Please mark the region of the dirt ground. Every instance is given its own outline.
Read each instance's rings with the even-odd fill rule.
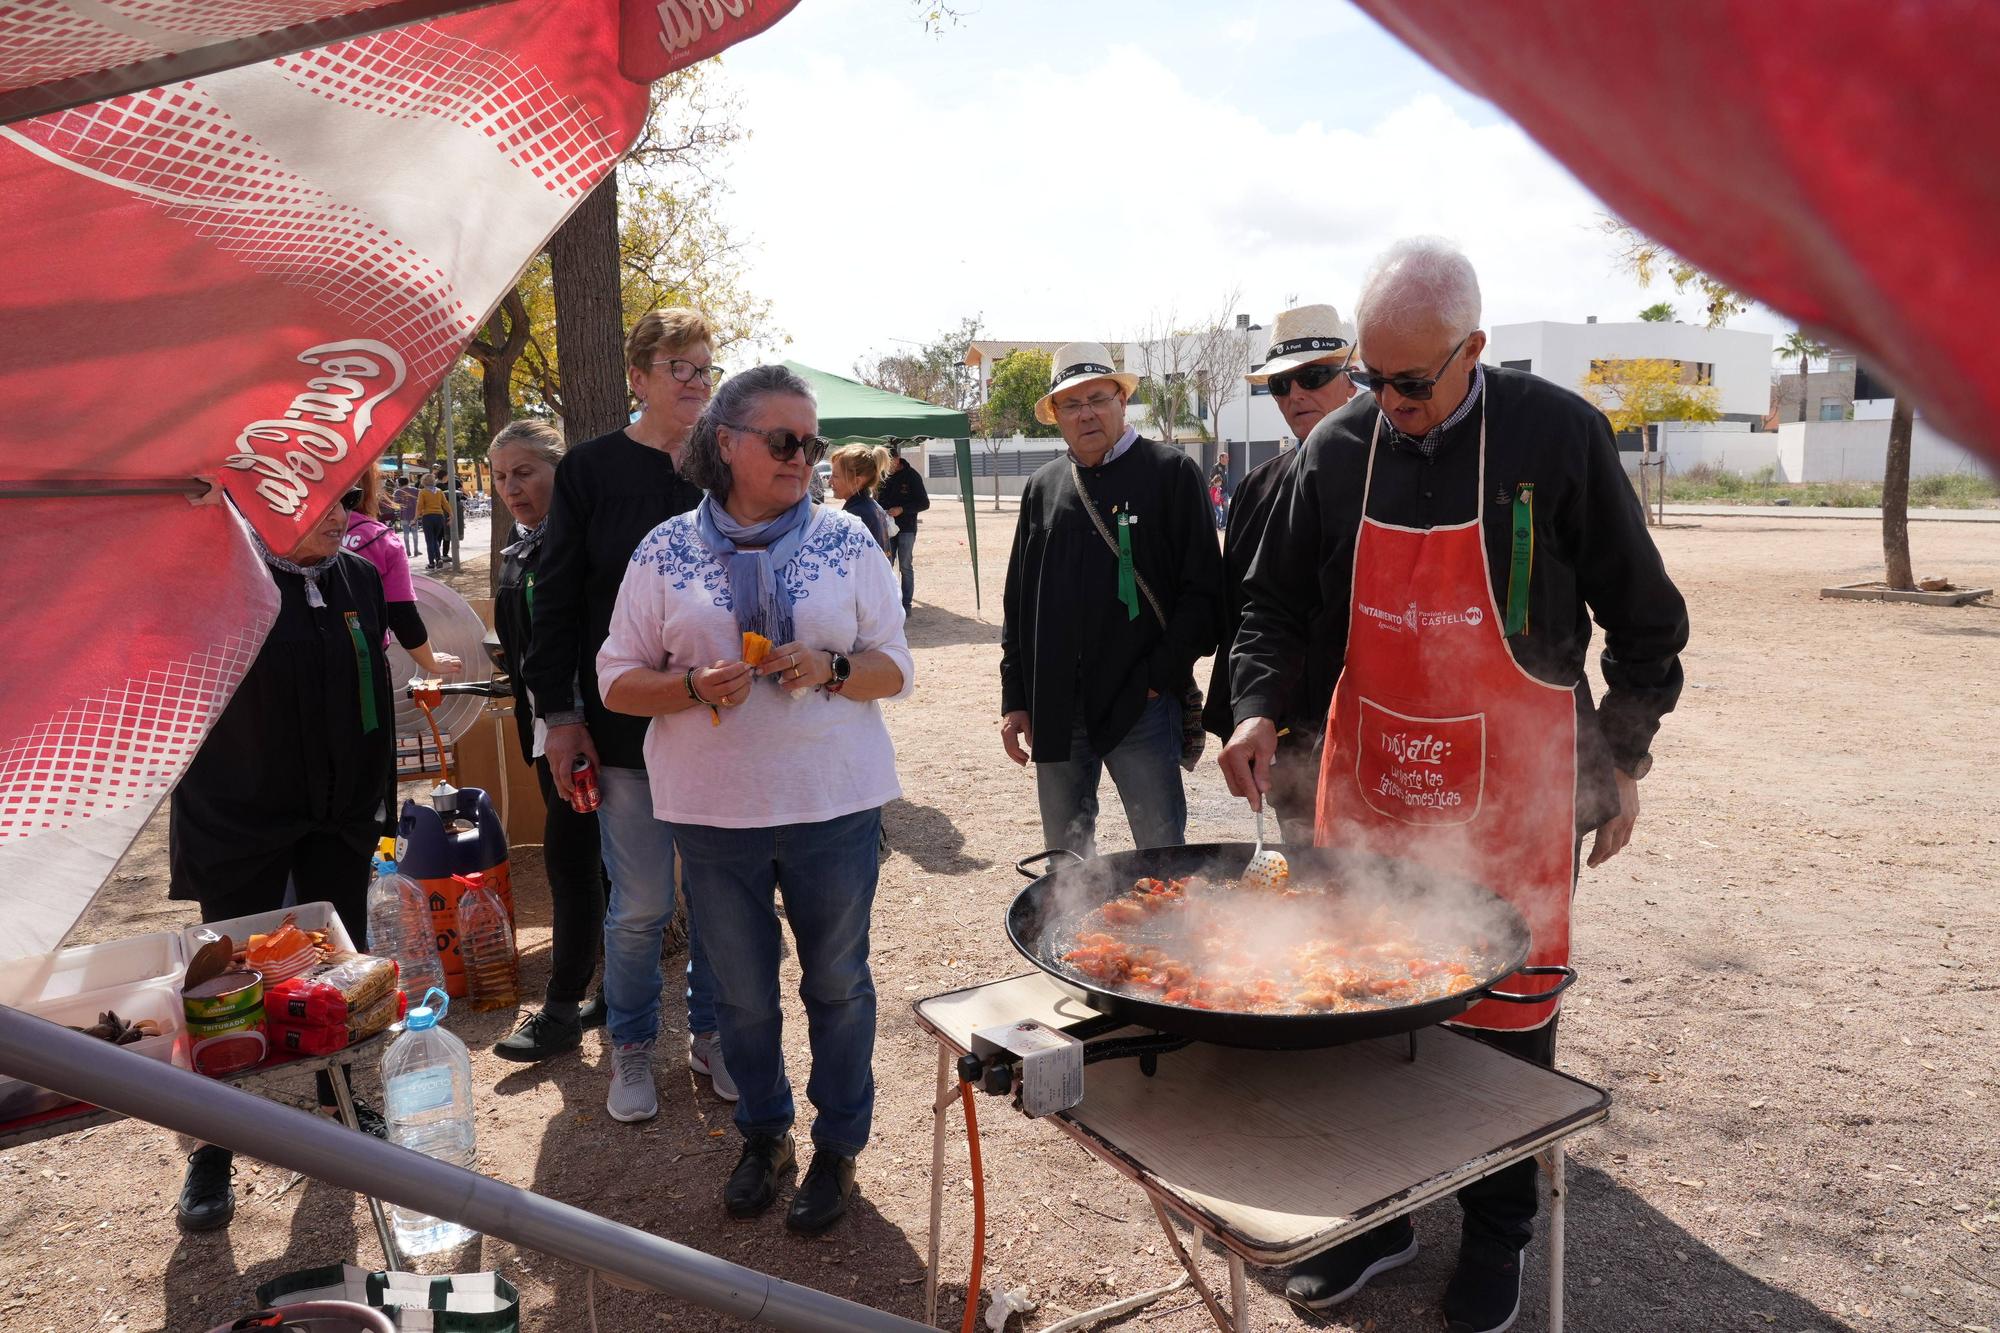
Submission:
[[[1581,881],[1574,958],[1584,972],[1562,1023],[1561,1066],[1613,1092],[1612,1119],[1572,1142],[1568,1249],[1570,1327],[1585,1330],[2000,1329],[2000,871],[2000,669],[2000,606],[1951,610],[1820,600],[1818,588],[1876,576],[1881,550],[1870,523],[1706,517],[1662,530],[1658,540],[1693,609],[1687,692],[1662,733],[1632,848]],[[725,1219],[718,1193],[734,1157],[726,1108],[675,1059],[684,1035],[668,1007],[658,1120],[640,1128],[607,1120],[602,1036],[544,1067],[522,1069],[484,1053],[510,1015],[453,1016],[475,1056],[482,1170],[761,1270],[920,1319],[934,1050],[908,1009],[922,995],[1019,972],[1000,918],[1018,883],[1010,862],[1040,846],[1031,777],[1004,761],[996,734],[999,593],[1014,511],[979,510],[985,609],[976,611],[961,516],[945,501],[926,520],[912,639],[920,676],[914,699],[890,710],[906,797],[891,806],[874,936],[881,1009],[876,1130],[850,1220],[817,1242],[791,1238],[776,1212],[750,1224]],[[248,1308],[260,1280],[329,1261],[381,1262],[364,1208],[350,1195],[243,1162],[236,1221],[225,1233],[183,1237],[171,1217],[182,1166],[171,1135],[131,1122],[0,1155],[0,1329],[202,1330]],[[1053,1130],[987,1104],[982,1122],[989,1184],[990,1271],[1041,1301],[1033,1326],[1172,1278],[1176,1268],[1138,1192]],[[1431,1329],[1456,1244],[1453,1204],[1420,1216],[1421,1255],[1325,1321],[1287,1308],[1279,1273],[1252,1281],[1256,1328]],[[166,899],[164,818],[149,826],[75,934],[78,941],[180,925],[190,914]],[[583,1272],[490,1240],[477,1260],[518,1284],[531,1330],[587,1329]],[[1913,524],[1918,566],[1978,586],[2000,585],[2000,525]],[[941,1315],[956,1327],[971,1224],[962,1136],[949,1152]],[[698,1308],[597,1286],[602,1329],[734,1327]],[[547,902],[536,849],[514,860],[530,992],[547,974]],[[1248,837],[1250,822],[1208,764],[1191,782],[1191,840]],[[1185,1293],[1109,1325],[1158,1333],[1209,1326]],[[1545,1327],[1540,1239],[1528,1257],[1523,1330]],[[793,1078],[804,1083],[804,1029],[795,1009],[787,1035]],[[1107,782],[1106,845],[1127,841]]]

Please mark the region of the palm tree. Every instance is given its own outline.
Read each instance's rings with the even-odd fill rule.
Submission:
[[[1827,346],[1813,339],[1802,330],[1795,330],[1777,347],[1780,356],[1798,361],[1800,378],[1800,422],[1807,420],[1808,379],[1809,362],[1813,359],[1824,357],[1829,350]]]
[[[1637,316],[1642,322],[1676,322],[1676,312],[1671,302],[1661,301],[1644,308]]]

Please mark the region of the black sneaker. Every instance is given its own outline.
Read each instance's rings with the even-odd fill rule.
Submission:
[[[1285,1285],[1285,1296],[1290,1302],[1314,1310],[1324,1310],[1340,1304],[1360,1292],[1373,1277],[1411,1261],[1419,1251],[1412,1223],[1405,1216],[1297,1264]]]
[[[1521,1272],[1519,1253],[1487,1242],[1462,1242],[1458,1264],[1443,1296],[1443,1311],[1449,1333],[1502,1333],[1514,1324],[1520,1308]]]
[[[746,1139],[739,1160],[725,1187],[724,1203],[729,1215],[739,1218],[754,1217],[767,1210],[776,1198],[778,1177],[795,1166],[795,1143],[790,1133],[777,1136],[754,1136]]]
[[[603,1027],[606,1023],[608,1011],[602,990],[600,989],[579,1007],[578,1019],[581,1027],[586,1030]]]
[[[855,1174],[855,1159],[830,1149],[816,1148],[813,1160],[793,1199],[785,1219],[786,1228],[798,1234],[816,1235],[830,1228],[844,1213],[853,1189]]]
[[[233,1154],[229,1149],[204,1144],[188,1157],[189,1166],[177,1204],[177,1222],[181,1229],[192,1232],[208,1231],[227,1226],[233,1217],[235,1202],[232,1180],[233,1172]]]
[[[581,1043],[582,1025],[579,1019],[564,1020],[550,1015],[543,1011],[535,1011],[528,1016],[512,1034],[496,1043],[492,1049],[495,1055],[514,1062],[531,1063],[577,1049]]]

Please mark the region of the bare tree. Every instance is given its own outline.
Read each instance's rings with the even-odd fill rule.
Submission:
[[[1205,440],[1218,443],[1222,436],[1222,411],[1245,387],[1244,376],[1249,369],[1249,333],[1237,325],[1235,311],[1241,300],[1241,288],[1232,288],[1222,299],[1216,313],[1199,325],[1187,374],[1195,393]]]
[[[1194,411],[1195,387],[1190,375],[1199,337],[1182,325],[1176,310],[1171,307],[1153,314],[1137,339],[1129,345],[1125,369],[1140,376],[1134,400],[1147,407],[1152,434],[1169,445],[1177,444],[1184,423],[1200,424],[1198,414]]]

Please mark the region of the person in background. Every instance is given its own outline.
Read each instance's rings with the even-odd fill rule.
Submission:
[[[383,645],[389,624],[379,574],[368,560],[340,549],[348,513],[336,503],[309,528],[289,557],[278,556],[253,536],[278,592],[278,613],[256,656],[169,798],[170,899],[199,903],[202,921],[215,922],[277,910],[294,886],[297,902],[329,902],[352,940],[366,940],[366,897],[377,840],[394,829],[394,706]],[[226,1226],[234,1213],[231,1151],[209,1144],[193,1150],[176,1211],[180,1227],[197,1232]],[[333,1084],[321,1073],[318,1098],[323,1113],[333,1114]]]
[[[779,990],[782,934],[772,895],[780,894],[798,958],[811,1057],[814,1157],[786,1214],[786,1227],[807,1235],[826,1230],[845,1212],[871,1126],[876,997],[867,957],[882,805],[899,795],[893,746],[878,702],[907,697],[915,678],[894,576],[874,536],[848,514],[810,502],[807,477],[824,448],[808,384],[783,366],[760,366],[724,383],[687,446],[686,476],[707,491],[698,509],[658,526],[629,561],[596,672],[608,706],[651,720],[644,746],[654,812],[670,825],[684,861],[693,920],[714,960],[723,1043],[742,1093],[734,1118],[744,1144],[723,1196],[729,1214],[747,1218],[768,1209],[794,1160],[792,1089],[785,1075]],[[745,660],[744,635],[755,632],[774,645],[754,670]]]
[[[877,483],[891,462],[887,448],[852,444],[834,450],[831,456],[831,487],[835,498],[843,501],[843,511],[859,519],[893,560],[894,551],[890,519],[874,497]]]
[[[922,475],[903,457],[901,443],[893,443],[889,445],[892,462],[887,477],[882,481],[878,501],[884,510],[898,524],[894,538],[896,562],[900,573],[901,602],[906,616],[911,611],[914,591],[914,553],[919,523],[918,516],[931,506]]]
[[[1138,376],[1114,370],[1107,350],[1096,343],[1071,343],[1056,354],[1050,390],[1034,406],[1038,421],[1058,425],[1069,450],[1037,471],[1026,484],[1006,576],[1001,650],[1002,744],[1010,760],[1034,768],[1045,846],[1093,856],[1100,780],[1108,766],[1140,848],[1180,845],[1185,837],[1186,801],[1182,778],[1184,702],[1195,662],[1214,648],[1222,565],[1198,463],[1179,450],[1139,437],[1124,416]]]
[[[370,516],[379,509],[382,487],[380,473],[371,467],[343,498],[343,506],[348,512],[342,547],[369,560],[381,577],[389,630],[421,670],[435,679],[461,674],[463,662],[453,654],[434,651],[416,603],[407,555],[386,524]]]
[[[418,519],[418,487],[406,476],[399,474],[394,496],[397,513],[397,522],[406,554],[411,557],[418,553],[421,531],[421,526]]]
[[[623,429],[571,447],[557,467],[536,588],[535,627],[525,660],[525,679],[539,719],[546,725],[546,757],[551,778],[563,800],[572,794],[572,766],[579,756],[597,765],[602,802],[597,818],[611,884],[604,925],[604,993],[614,1060],[606,1111],[615,1119],[636,1122],[658,1113],[651,1061],[659,1026],[663,932],[676,914],[673,832],[656,817],[648,782],[647,719],[606,708],[599,694],[596,663],[633,550],[661,523],[696,506],[702,494],[679,469],[689,436],[723,371],[713,363],[714,327],[704,315],[684,307],[650,311],[635,322],[625,346],[628,384],[641,409],[638,418]],[[687,973],[688,1063],[726,1101],[737,1096],[717,1033],[713,978],[691,902]]]
[[[535,769],[544,804],[544,861],[552,903],[552,962],[543,1005],[492,1048],[500,1058],[531,1063],[578,1047],[584,1030],[605,1023],[603,995],[586,1000],[602,943],[606,893],[597,813],[578,811],[557,791],[544,750],[545,728],[535,717],[530,689],[522,682],[515,692],[514,709],[522,755]],[[496,491],[513,523],[516,540],[505,548],[495,601],[495,626],[509,669],[517,681],[535,632],[538,582],[556,471],[565,450],[560,430],[548,423],[523,419],[509,424],[494,437],[487,452]]]
[[[1225,528],[1230,497],[1229,457],[1226,451],[1220,451],[1208,476],[1209,492],[1215,525],[1218,530]]]
[[[448,528],[448,510],[436,477],[428,473],[423,476],[418,501],[418,512],[424,535],[427,558],[427,570],[437,570],[443,563],[443,550]]]
[[[1264,363],[1245,376],[1251,385],[1267,385],[1292,434],[1303,443],[1319,420],[1346,404],[1356,391],[1344,371],[1352,352],[1352,332],[1332,305],[1315,304],[1278,314]],[[1203,727],[1226,742],[1234,728],[1230,687],[1231,650],[1242,618],[1243,583],[1272,511],[1289,503],[1288,482],[1303,449],[1293,447],[1251,470],[1239,483],[1228,508],[1224,546],[1223,620],[1204,710]],[[1279,739],[1270,796],[1283,841],[1302,846],[1312,844],[1318,776],[1318,741],[1333,688],[1333,680],[1309,668],[1308,682]]]

